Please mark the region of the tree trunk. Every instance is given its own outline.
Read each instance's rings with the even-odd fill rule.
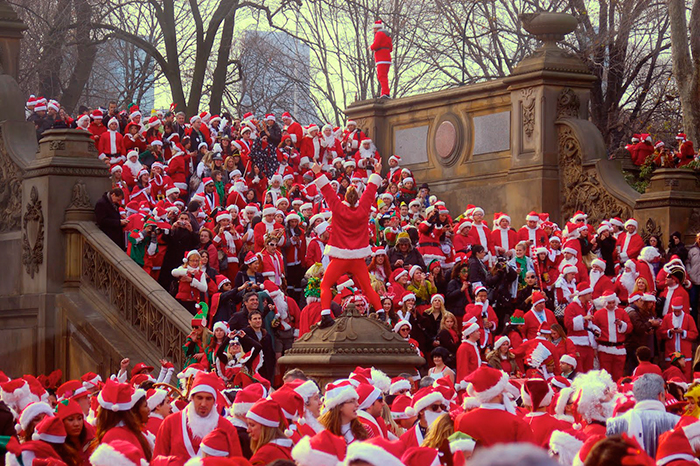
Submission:
[[[684,131],[690,140],[698,144],[698,128],[700,128],[700,89],[698,81],[700,70],[700,27],[696,24],[700,17],[700,0],[694,0],[691,17],[690,38],[687,33],[685,0],[668,0],[669,19],[671,28],[672,59],[673,73],[677,83],[683,116]],[[691,60],[691,49],[693,56]]]
[[[216,67],[213,74],[213,79],[210,98],[210,112],[212,115],[221,113],[222,101],[224,88],[228,72],[230,53],[232,44],[233,32],[235,21],[236,6],[231,12],[224,21],[223,28],[218,51]]]
[[[72,113],[80,97],[91,74],[97,51],[97,45],[91,40],[90,33],[90,28],[84,27],[76,27],[77,57],[76,64],[66,87],[61,98],[61,105],[65,108],[67,113]],[[81,18],[92,18],[92,10],[90,5],[87,0],[75,0],[75,7],[76,17]]]
[[[47,37],[41,57],[39,58],[41,65],[38,72],[39,84],[39,93],[45,97],[57,99],[61,94],[61,88],[60,71],[63,64],[64,53],[61,53],[65,43],[69,24],[71,20],[71,5],[69,0],[60,0],[57,10],[65,13],[56,16],[52,25],[47,32],[46,37]]]

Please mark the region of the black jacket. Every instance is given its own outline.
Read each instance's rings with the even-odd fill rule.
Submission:
[[[117,207],[112,202],[107,191],[96,203],[94,212],[97,224],[101,231],[106,234],[109,238],[123,250],[125,249],[125,240],[123,228],[121,224],[121,217]]]
[[[395,264],[397,260],[403,260],[403,267],[417,265],[421,267],[425,271],[426,269],[423,257],[418,250],[412,247],[408,252],[404,254],[395,247],[390,247],[388,251],[388,257],[390,265],[393,270],[397,268],[394,264]]]
[[[186,252],[198,247],[199,243],[199,236],[193,226],[193,231],[191,232],[185,228],[174,228],[170,230],[169,234],[163,234],[162,239],[167,245],[167,249],[163,261],[161,270],[158,281],[166,290],[170,290],[171,283],[174,279],[171,274],[172,270],[182,265],[184,256]]]
[[[261,339],[258,339],[257,336],[251,327],[246,327],[242,330],[254,340],[256,340],[262,345],[263,365],[260,369],[259,372],[262,376],[272,383],[274,382],[274,375],[276,364],[276,358],[271,335],[266,330],[262,330],[263,335]]]
[[[447,290],[445,294],[445,308],[458,317],[463,317],[465,314],[465,309],[469,301],[466,293],[461,290],[462,282],[458,277],[450,281],[447,286]]]

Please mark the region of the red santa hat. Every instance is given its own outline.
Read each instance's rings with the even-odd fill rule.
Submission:
[[[577,454],[583,445],[584,442],[579,431],[570,430],[566,432],[559,430],[554,430],[551,435],[549,443],[550,452],[557,455],[560,461],[565,461],[560,464],[570,464],[574,463],[579,464],[574,461]]]
[[[530,221],[539,222],[540,220],[539,214],[533,210],[529,213],[528,213],[526,217],[526,221]]]
[[[304,398],[297,392],[290,388],[285,388],[284,385],[282,389],[277,390],[270,395],[269,398],[277,402],[285,417],[290,423],[295,422],[301,417],[303,416],[305,404]]]
[[[698,462],[695,456],[693,448],[688,438],[685,433],[684,428],[667,431],[659,436],[659,442],[656,457],[656,464],[660,466],[671,464],[697,464]]]
[[[614,302],[619,303],[619,300],[615,292],[611,290],[607,290],[603,293],[602,298],[605,303]]]
[[[199,372],[208,370],[200,363],[193,363],[186,367],[184,370],[177,374],[177,378],[186,380],[190,377],[196,376]]]
[[[101,376],[92,372],[88,372],[81,377],[82,385],[88,390],[95,388],[99,388],[102,383],[102,379]]]
[[[106,443],[99,444],[90,457],[90,464],[94,466],[147,466],[148,462],[142,457],[142,452],[132,442],[122,439],[116,439]]]
[[[546,321],[542,322],[538,328],[538,333],[541,334],[551,334],[551,328],[550,324]]]
[[[372,143],[372,139],[368,137],[365,137],[361,139],[361,144],[365,144],[366,143],[370,144]]]
[[[258,260],[259,260],[257,255],[253,251],[249,251],[246,255],[244,261],[245,265],[249,265]]]
[[[135,405],[138,400],[146,395],[145,391],[141,389],[134,390],[133,385],[119,383],[112,380],[108,380],[98,395],[98,404],[104,409],[116,412],[129,410]]]
[[[410,417],[417,416],[422,411],[434,404],[439,403],[448,407],[448,403],[441,392],[432,387],[423,387],[415,393],[412,399],[411,406],[405,410],[405,414]]]
[[[195,375],[194,381],[190,393],[190,398],[197,393],[210,393],[215,399],[219,396],[219,391],[223,388],[221,379],[214,373],[210,373],[201,371]]]
[[[339,405],[352,400],[357,400],[359,397],[353,384],[348,380],[340,380],[335,382],[327,384],[325,392],[323,410],[324,413]]]
[[[368,383],[361,383],[356,389],[358,396],[359,409],[365,410],[371,406],[375,402],[383,396],[381,390]]]
[[[304,436],[295,446],[292,451],[292,458],[299,464],[305,466],[331,466],[340,465],[345,457],[347,448],[346,442],[344,438],[337,436],[325,429],[313,436]]]
[[[351,464],[356,461],[360,462],[364,462],[372,466],[404,466],[400,459],[402,454],[405,449],[404,443],[398,440],[394,441],[388,440],[381,437],[375,437],[363,442],[353,442],[348,446],[345,464]]]
[[[494,351],[498,350],[503,344],[510,344],[511,342],[508,336],[502,335],[504,336],[499,337],[495,342],[493,348]]]
[[[571,381],[568,379],[562,376],[555,376],[550,380],[550,384],[554,387],[556,387],[560,390],[571,387]],[[575,364],[572,366],[576,367]],[[569,355],[564,355],[567,356]],[[561,363],[561,358],[560,361]]]
[[[277,209],[271,204],[266,204],[263,209],[262,214],[264,216],[269,215],[273,215],[276,213]]]
[[[531,411],[536,411],[541,407],[548,406],[551,402],[554,394],[548,383],[542,379],[535,378],[526,380],[521,387],[521,396],[523,404],[531,407]]]
[[[223,275],[216,275],[216,279],[217,289],[220,290],[222,286],[228,283],[230,284],[231,283],[229,278]],[[214,329],[216,328],[216,324],[215,323]],[[219,323],[218,321],[217,324]]]
[[[402,394],[395,397],[391,405],[391,413],[392,419],[408,419],[414,416],[405,413],[410,408],[412,401],[411,397],[405,394]]]
[[[276,401],[269,399],[262,399],[255,403],[246,414],[246,418],[254,421],[267,427],[279,427],[284,421],[284,415],[280,406]]]
[[[627,226],[631,225],[635,227],[635,229],[638,228],[638,222],[633,218],[629,218],[624,224],[625,229]]]
[[[69,417],[74,415],[78,415],[82,416],[83,414],[82,408],[80,406],[75,400],[71,399],[66,399],[58,402],[55,412],[57,416],[63,420]]]
[[[357,388],[361,383],[371,384],[371,369],[358,366],[349,374],[349,381]]]
[[[90,117],[95,120],[102,119],[103,117],[103,112],[98,108],[99,109],[95,109],[90,113]]]
[[[38,398],[32,395],[28,382],[25,380],[20,378],[0,384],[0,394],[3,401],[9,406],[18,411],[22,411],[29,403],[36,401],[40,401]]]
[[[579,270],[575,266],[571,264],[567,264],[562,268],[561,272],[562,276],[564,276],[570,273],[572,273],[576,274]]]
[[[390,156],[388,160],[396,162],[398,164],[400,164],[401,158],[401,157],[395,154],[391,156]]]
[[[209,456],[220,457],[229,457],[232,447],[229,441],[229,435],[222,429],[217,427],[202,438],[200,445],[200,451]]]
[[[216,219],[217,223],[223,220],[227,220],[232,221],[232,217],[230,213],[226,211],[221,211],[216,215]]]
[[[147,404],[150,411],[152,411],[162,403],[165,401],[168,396],[168,391],[161,389],[149,389],[146,393]]]
[[[262,399],[266,396],[266,389],[261,383],[254,383],[245,387],[237,393],[232,406],[232,412],[234,415],[243,416],[249,411],[256,402]]]
[[[402,390],[410,390],[411,386],[410,382],[406,379],[402,377],[396,377],[391,380],[389,391],[389,395],[393,395],[397,393]]]
[[[581,282],[576,286],[577,291],[576,292],[577,296],[580,296],[588,294],[593,293],[593,289],[590,285],[589,282]]]
[[[29,404],[21,411],[16,428],[20,428],[22,432],[26,431],[32,421],[38,416],[42,414],[49,416],[53,416],[54,412],[50,405],[45,402],[36,401]]]
[[[685,141],[687,138],[686,134],[681,132],[677,134],[675,138],[678,140],[680,140]]]
[[[48,102],[48,108],[51,109],[52,109],[57,112],[60,110],[60,103],[57,101],[53,99],[50,99]]]
[[[409,466],[441,466],[440,455],[437,449],[425,447],[411,447],[405,451],[401,459],[404,465]]]
[[[533,307],[540,303],[542,303],[546,301],[546,299],[543,293],[539,291],[534,291],[531,296],[532,305]]]
[[[59,401],[66,399],[78,399],[88,395],[88,390],[84,387],[82,382],[78,380],[69,380],[58,387],[56,391],[56,396]]]
[[[462,340],[466,340],[468,336],[474,333],[480,329],[480,327],[478,323],[474,322],[470,323],[464,321],[463,325],[467,324],[466,325],[462,332]]]
[[[576,358],[568,354],[563,354],[560,359],[560,363],[565,363],[570,365],[575,369],[577,366],[577,362]]]
[[[52,415],[44,418],[38,423],[32,436],[32,440],[36,441],[40,440],[55,444],[64,444],[67,434],[62,419]]]
[[[309,402],[310,398],[317,394],[320,394],[320,390],[314,381],[310,380],[305,381],[295,381],[287,383],[285,386],[288,386],[302,397],[305,403]]]

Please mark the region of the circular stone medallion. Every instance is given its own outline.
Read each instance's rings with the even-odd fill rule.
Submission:
[[[435,146],[437,153],[441,158],[446,159],[452,155],[456,145],[456,129],[453,123],[449,121],[443,121],[438,128],[435,135]]]

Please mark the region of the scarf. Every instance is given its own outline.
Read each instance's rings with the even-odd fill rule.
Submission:
[[[662,315],[665,316],[669,311],[670,306],[671,302],[674,292],[678,287],[680,285],[674,285],[676,286],[671,286],[667,287],[667,292],[664,304],[663,309]]]

